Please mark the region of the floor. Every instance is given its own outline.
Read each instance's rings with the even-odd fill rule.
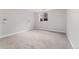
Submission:
[[[27,33],[27,31],[17,34],[7,37],[0,39],[0,48],[5,49],[3,48],[10,49],[68,49],[72,48],[70,43],[67,38],[65,34],[61,33],[51,32],[40,30],[31,30],[33,31],[28,31]]]

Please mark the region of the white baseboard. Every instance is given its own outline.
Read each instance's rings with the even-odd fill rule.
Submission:
[[[4,38],[10,36],[21,33],[29,30],[24,30],[22,31],[21,31],[9,34],[1,36],[0,37],[0,38]]]
[[[54,32],[66,34],[66,32],[60,31],[51,30],[43,29],[34,29],[37,30],[42,30],[52,32]]]
[[[66,33],[67,38],[69,41],[72,47],[72,49],[74,49],[73,45],[68,35]]]

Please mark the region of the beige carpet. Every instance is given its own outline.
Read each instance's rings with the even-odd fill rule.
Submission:
[[[0,48],[4,48],[15,49],[67,49],[72,48],[69,41],[68,40],[65,34],[52,32],[45,31],[39,30],[31,30],[33,31],[24,32],[14,35],[4,38],[0,39]]]

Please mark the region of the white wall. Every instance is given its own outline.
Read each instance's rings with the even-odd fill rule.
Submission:
[[[41,13],[35,13],[35,20],[36,18],[35,27],[37,29],[41,29],[53,31],[60,32],[66,32],[66,10],[62,9],[56,9],[58,10],[55,9],[53,10],[51,10],[47,12],[48,14],[48,21],[42,22],[40,22],[39,15]]]
[[[1,18],[0,21],[0,37],[2,34],[2,29]]]
[[[71,43],[73,48],[79,48],[79,9],[71,9],[73,10],[68,10],[67,15],[67,33],[68,39],[69,39]]]
[[[2,17],[1,19],[2,14],[0,14],[0,37],[2,34]]]
[[[3,16],[0,16],[2,18],[0,19],[6,18],[7,19],[7,23],[2,23],[2,36],[14,33],[25,30],[32,30],[33,29],[33,25],[34,21],[33,23],[34,19],[34,15],[33,12],[28,12],[27,10],[0,10],[1,11],[0,14],[1,15]]]

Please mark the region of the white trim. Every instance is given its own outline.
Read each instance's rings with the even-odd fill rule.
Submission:
[[[40,29],[35,29],[38,30],[43,30],[51,32],[54,32],[66,34],[66,32],[62,31],[51,30],[39,28]]]
[[[10,36],[21,33],[29,30],[24,30],[22,31],[21,31],[9,34],[1,36],[0,37],[0,38],[4,38]]]
[[[67,38],[69,41],[72,47],[73,50],[74,48],[69,36],[67,35],[69,34],[66,34]]]

